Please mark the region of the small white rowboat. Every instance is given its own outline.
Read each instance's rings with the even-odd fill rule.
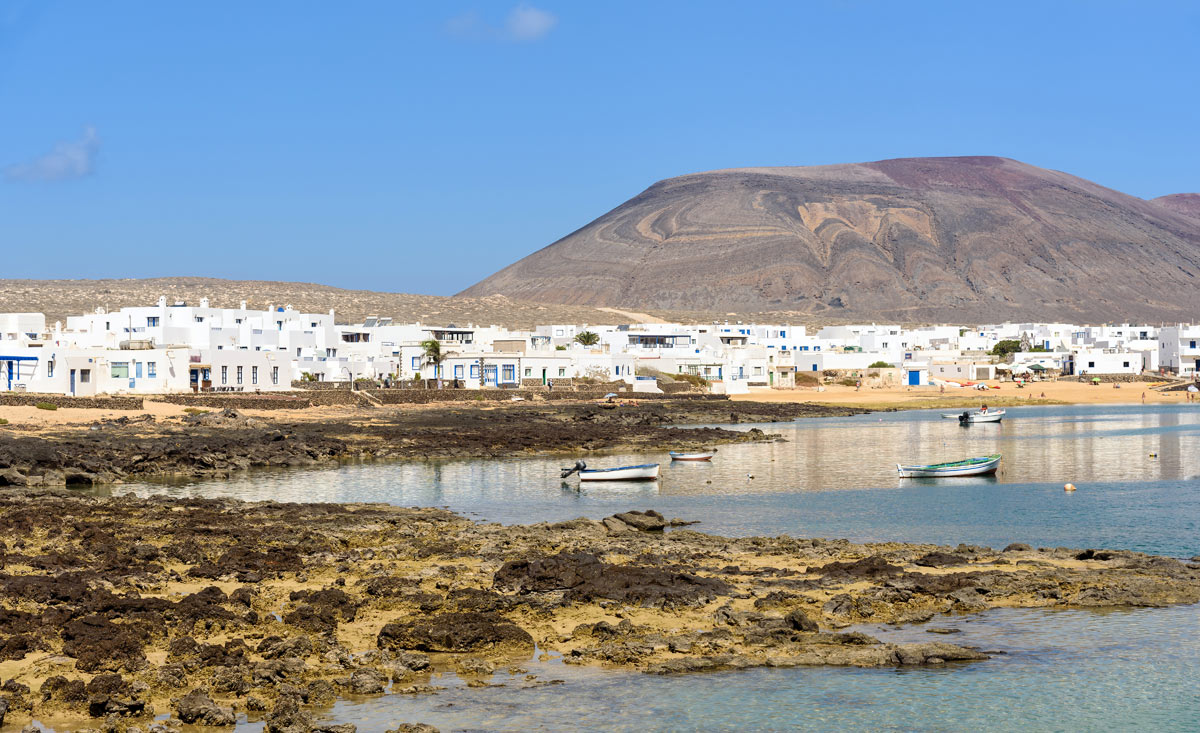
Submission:
[[[586,469],[579,471],[580,481],[622,481],[653,480],[659,477],[659,464],[645,464],[643,465],[618,467],[606,469]]]
[[[672,451],[668,453],[673,461],[710,461],[715,455],[715,449],[714,451],[696,452],[680,452]]]
[[[987,456],[971,458],[954,462],[925,465],[896,465],[901,478],[935,477],[952,477],[981,475],[995,472],[1001,459],[1000,453]]]

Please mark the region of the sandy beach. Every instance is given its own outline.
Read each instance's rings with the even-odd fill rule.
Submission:
[[[860,389],[839,385],[827,385],[822,392],[813,387],[792,389],[752,388],[749,394],[731,396],[734,401],[779,402],[805,402],[879,409],[924,409],[975,406],[985,402],[993,406],[1051,404],[1187,404],[1183,391],[1159,392],[1151,388],[1155,383],[1143,382],[1095,385],[1074,381],[1050,381],[1031,383],[1022,388],[1011,382],[985,381],[991,389],[985,391],[968,388],[947,388],[944,393],[937,386],[919,387],[904,386],[884,388],[864,386]]]

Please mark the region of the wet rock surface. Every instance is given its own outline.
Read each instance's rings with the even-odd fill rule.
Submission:
[[[123,418],[26,435],[11,429],[0,431],[0,486],[89,486],[158,477],[222,477],[255,467],[307,467],[340,461],[446,457],[493,457],[547,453],[581,453],[617,449],[701,448],[717,444],[775,439],[757,429],[745,432],[714,428],[676,428],[673,424],[793,420],[797,418],[856,414],[864,410],[807,404],[665,399],[607,409],[593,404],[535,404],[442,407],[436,410],[385,408],[342,419],[300,420],[248,417],[233,409],[157,421]]]
[[[478,524],[447,511],[374,505],[246,503],[215,499],[95,498],[53,488],[0,491],[0,646],[12,675],[0,688],[6,721],[23,725],[34,716],[66,716],[85,728],[116,719],[150,729],[157,711],[186,724],[225,726],[236,709],[260,715],[269,731],[321,730],[322,709],[342,696],[437,693],[434,675],[453,671],[484,687],[539,649],[561,653],[566,663],[611,666],[665,674],[804,665],[902,666],[956,664],[984,658],[983,652],[950,643],[889,644],[846,628],[864,623],[908,623],[946,616],[930,633],[952,633],[951,616],[998,607],[1153,606],[1200,601],[1200,568],[1191,562],[1111,550],[956,547],[775,537],[726,538],[659,526],[661,515],[641,508],[613,515],[629,530],[613,532],[591,518],[525,526]]]

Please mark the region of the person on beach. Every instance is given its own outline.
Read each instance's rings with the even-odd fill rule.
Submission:
[[[862,380],[857,380],[856,383],[856,392],[860,391],[862,382],[860,381]]]
[[[1146,397],[1146,393],[1144,391],[1141,395],[1141,400],[1142,404],[1145,404]]]

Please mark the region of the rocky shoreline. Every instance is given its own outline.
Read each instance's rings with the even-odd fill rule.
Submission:
[[[310,467],[343,461],[434,458],[472,458],[553,454],[582,455],[599,451],[689,449],[729,443],[775,439],[758,429],[682,428],[679,424],[765,422],[857,414],[865,411],[808,404],[779,404],[701,400],[659,400],[635,405],[603,406],[591,403],[487,406],[441,406],[421,409],[383,408],[318,420],[248,417],[234,410],[204,411],[160,421],[147,414],[29,433],[12,426],[0,427],[0,486],[81,486],[160,478],[222,478],[247,469],[265,467]]]
[[[188,724],[227,726],[242,712],[271,732],[352,731],[353,726],[321,722],[322,711],[340,697],[387,694],[436,694],[438,675],[453,671],[475,686],[489,686],[497,672],[511,685],[553,685],[519,667],[538,648],[570,662],[663,674],[765,666],[830,665],[887,666],[956,664],[987,658],[987,651],[942,642],[888,644],[846,628],[861,623],[908,623],[999,607],[1084,608],[1200,603],[1200,564],[1132,552],[879,543],[780,537],[725,538],[682,529],[653,511],[623,513],[604,519],[509,527],[477,523],[447,511],[371,505],[248,503],[229,500],[81,496],[62,489],[11,489],[0,494],[4,541],[0,591],[0,717],[14,724],[53,720],[70,729],[164,731]]]

